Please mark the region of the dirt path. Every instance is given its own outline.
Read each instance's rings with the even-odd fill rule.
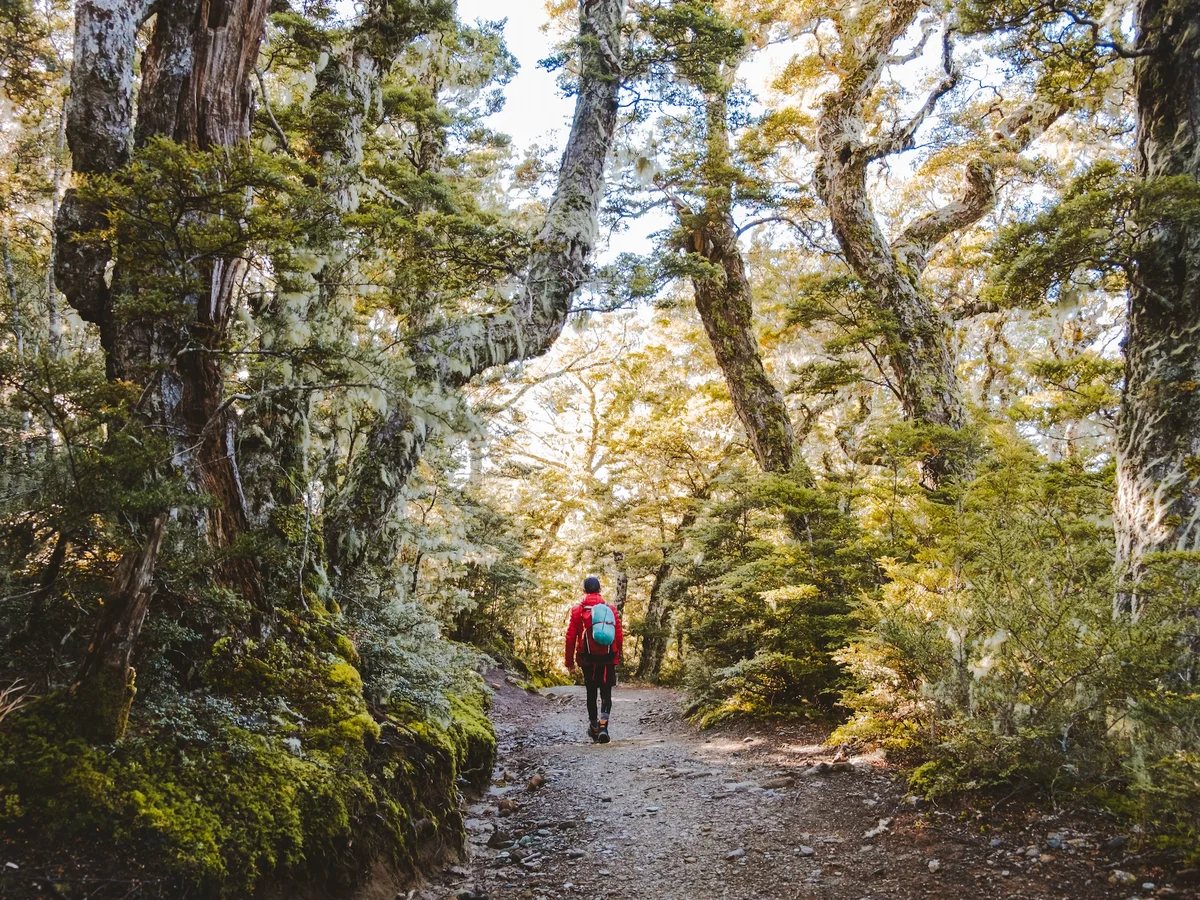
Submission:
[[[491,677],[498,689],[493,713],[501,746],[495,782],[487,798],[469,808],[468,828],[472,857],[468,866],[453,868],[427,897],[502,900],[550,898],[711,898],[1106,897],[1195,896],[1190,889],[1166,886],[1160,872],[1138,868],[1136,860],[1109,859],[1102,846],[1112,836],[1042,813],[1008,819],[1005,831],[993,829],[982,814],[951,813],[912,801],[878,758],[832,759],[819,731],[796,726],[757,732],[698,732],[678,718],[678,695],[663,689],[621,686],[615,693],[611,744],[593,746],[584,733],[586,718],[582,688],[565,687],[533,695]]]

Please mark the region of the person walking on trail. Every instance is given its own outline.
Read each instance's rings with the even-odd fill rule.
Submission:
[[[583,671],[589,721],[588,733],[594,742],[608,743],[610,739],[608,725],[612,704],[612,689],[616,682],[616,667],[620,660],[623,636],[619,613],[601,597],[599,579],[590,575],[584,582],[585,598],[571,610],[565,644],[565,662],[568,672],[573,673],[577,664]]]

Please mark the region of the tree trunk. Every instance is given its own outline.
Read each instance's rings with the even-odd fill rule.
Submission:
[[[671,557],[680,547],[686,531],[694,524],[698,512],[694,505],[686,510],[675,530],[673,543],[663,548],[663,560],[655,574],[643,626],[642,650],[636,675],[637,680],[657,681],[660,676],[661,668],[669,641],[669,624],[678,596],[678,588],[671,580],[672,565]],[[697,504],[708,496],[707,487],[692,500]]]
[[[868,130],[865,110],[891,56],[893,44],[906,34],[924,4],[915,0],[894,3],[887,19],[879,17],[856,34],[845,34],[839,67],[846,71],[837,89],[825,97],[818,126],[819,155],[815,181],[848,264],[863,285],[878,314],[884,349],[905,416],[921,424],[960,429],[966,422],[951,344],[949,323],[922,286],[921,277],[933,248],[948,236],[973,225],[995,206],[995,167],[1013,157],[1062,114],[1064,107],[1045,103],[1016,110],[999,125],[989,146],[966,164],[962,196],[913,222],[889,245],[873,211],[867,181],[869,165],[892,154],[912,149],[918,129],[943,96],[955,87],[959,79],[950,31],[943,34],[943,76],[912,121],[894,126],[889,138],[867,143],[862,137]],[[923,462],[926,479],[933,485],[961,468],[961,461],[934,454]]]
[[[46,603],[52,593],[54,585],[60,573],[70,545],[70,538],[64,533],[60,533],[58,537],[37,590],[32,596],[24,627],[17,637],[22,639],[30,637],[44,628],[44,616]]]
[[[1200,229],[1172,221],[1142,223],[1146,235],[1135,250],[1136,277],[1130,286],[1127,335],[1125,345],[1125,382],[1118,427],[1117,487],[1114,508],[1118,566],[1128,585],[1117,600],[1117,610],[1138,614],[1137,586],[1146,554],[1163,551],[1194,551],[1200,549],[1200,420],[1200,294]],[[1137,13],[1139,59],[1134,63],[1138,129],[1137,138],[1139,176],[1148,181],[1168,177],[1200,179],[1200,0],[1141,0]]]
[[[131,665],[133,651],[153,593],[153,576],[156,559],[164,536],[167,517],[164,512],[154,519],[141,547],[123,556],[108,590],[100,619],[72,690],[76,700],[78,728],[83,736],[96,743],[109,743],[120,739],[124,734],[135,689],[135,673]]]
[[[885,322],[886,350],[905,414],[918,422],[960,428],[965,419],[944,320],[918,286],[917,273],[901,265],[885,239],[872,208],[867,189],[867,167],[874,158],[860,137],[865,132],[865,104],[879,82],[894,42],[906,33],[923,4],[914,0],[907,0],[892,7],[890,18],[873,23],[858,42],[848,36],[843,54],[850,65],[838,88],[824,99],[818,131],[820,153],[816,178],[818,190],[830,214],[833,230],[852,270],[869,291]]]
[[[370,559],[387,559],[394,550],[395,512],[435,425],[422,416],[415,401],[436,400],[493,366],[538,356],[550,348],[565,326],[575,291],[584,283],[598,228],[598,213],[605,186],[605,164],[615,129],[620,78],[620,34],[624,4],[619,0],[581,0],[580,11],[581,73],[573,122],[547,217],[534,243],[522,285],[511,309],[449,322],[431,330],[417,342],[418,371],[426,394],[397,405],[369,438],[368,445],[326,516],[325,534],[332,570],[344,588],[354,584]]]
[[[703,211],[699,215],[677,206],[680,223],[688,242],[685,251],[699,254],[722,271],[722,276],[692,276],[696,307],[729,390],[733,406],[746,431],[759,466],[765,472],[787,472],[791,468],[796,450],[795,434],[783,397],[764,369],[755,331],[751,289],[738,243],[738,235],[732,216],[733,193],[728,174],[730,159],[726,95],[722,93],[707,97],[707,126],[705,170],[711,183],[706,185],[707,197]]]
[[[673,548],[663,548],[664,559],[656,571],[652,585],[642,630],[642,647],[635,678],[641,681],[656,681],[660,674],[662,662],[666,651],[668,634],[667,629],[671,605],[667,602],[664,587],[671,571],[669,560],[669,554]]]
[[[613,604],[619,614],[623,615],[627,599],[628,589],[628,574],[624,560],[624,553],[618,551],[614,553],[614,559],[617,569],[617,574],[613,599]]]
[[[174,0],[170,2],[80,0],[76,7],[71,96],[67,108],[66,135],[78,175],[113,174],[128,162],[131,146],[161,135],[198,149],[231,146],[248,138],[252,103],[250,76],[264,31],[269,0]],[[173,445],[172,464],[198,493],[214,498],[199,522],[209,542],[225,548],[246,526],[245,503],[233,451],[233,416],[222,404],[223,370],[212,354],[224,340],[242,264],[236,260],[215,260],[202,275],[202,288],[196,295],[176,298],[191,312],[184,323],[147,313],[130,318],[118,315],[118,301],[149,287],[124,276],[125,260],[112,257],[108,245],[84,240],[80,233],[104,224],[106,210],[89,206],[74,187],[66,192],[55,222],[58,245],[54,274],[64,294],[83,319],[98,325],[109,377],[144,386],[143,400],[135,414],[147,428],[167,435]],[[75,693],[87,715],[84,729],[97,739],[110,740],[122,734],[132,695],[130,661],[152,591],[153,572],[167,517],[166,511],[142,523],[147,543],[123,556],[99,625],[79,672]],[[155,25],[142,60],[137,122],[133,121],[133,80],[138,28],[155,12]],[[247,562],[229,566],[226,579],[253,599],[258,595],[256,574]]]

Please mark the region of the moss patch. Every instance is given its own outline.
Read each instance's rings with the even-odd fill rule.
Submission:
[[[70,699],[61,693],[40,699],[7,720],[0,736],[0,830],[19,831],[59,847],[84,840],[165,884],[211,896],[242,897],[304,884],[332,891],[351,891],[380,863],[399,873],[411,872],[461,848],[464,836],[459,791],[463,781],[484,784],[493,764],[495,745],[483,682],[475,678],[449,700],[449,722],[370,713],[357,669],[342,657],[231,642],[215,649],[216,671],[239,684],[252,673],[274,679],[278,708],[291,710],[263,731],[218,719],[186,737],[170,723],[135,719],[124,742],[95,748],[77,736]]]

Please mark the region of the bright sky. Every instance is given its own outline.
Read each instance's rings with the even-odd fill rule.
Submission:
[[[503,109],[488,120],[490,126],[512,136],[518,152],[534,143],[560,148],[565,144],[573,111],[573,100],[559,96],[553,74],[538,67],[538,60],[549,56],[549,36],[541,30],[548,17],[541,0],[458,0],[458,15],[463,22],[506,20],[505,39],[508,47],[520,64],[520,70],[505,92],[508,99]]]

